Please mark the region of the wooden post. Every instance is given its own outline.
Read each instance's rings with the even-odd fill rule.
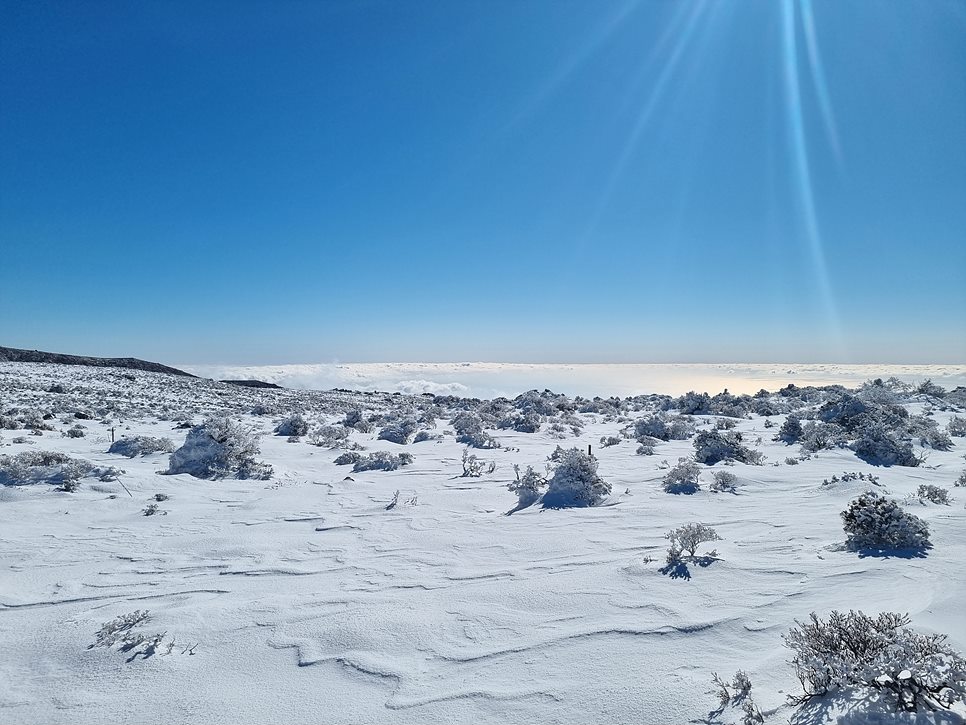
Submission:
[[[588,456],[592,456],[592,445],[590,444],[588,444]]]
[[[110,430],[111,432],[111,441],[112,443],[115,442],[115,429],[113,426]]]

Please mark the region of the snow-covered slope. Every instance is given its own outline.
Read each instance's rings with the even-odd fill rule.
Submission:
[[[555,433],[546,419],[536,434],[486,428],[503,447],[471,451],[496,470],[477,478],[461,476],[464,447],[452,436],[449,418],[470,402],[421,396],[255,389],[128,370],[0,363],[0,411],[9,420],[51,413],[40,436],[25,430],[2,430],[0,455],[49,450],[124,473],[82,479],[72,494],[45,483],[0,485],[0,723],[158,722],[193,723],[318,722],[351,723],[463,722],[670,723],[706,722],[717,701],[708,693],[713,673],[747,672],[766,722],[824,722],[851,710],[849,722],[867,722],[883,705],[833,697],[797,710],[785,697],[800,692],[781,635],[813,610],[907,611],[917,629],[947,633],[954,648],[966,651],[965,489],[953,486],[964,467],[965,438],[954,438],[951,451],[914,448],[928,457],[920,467],[876,467],[841,447],[802,457],[798,446],[772,440],[785,415],[735,419],[743,441],[767,456],[764,465],[702,465],[701,492],[670,496],[660,486],[667,466],[695,453],[691,439],[656,443],[654,456],[636,455],[637,443],[620,432],[663,403],[655,398],[571,413],[584,427]],[[107,453],[112,437],[143,435],[184,443],[185,427],[219,413],[263,433],[257,458],[274,469],[268,480],[200,479],[187,474],[167,475],[167,452],[130,458]],[[859,480],[822,484],[849,471],[875,475],[875,489],[903,500],[925,482],[950,489],[952,505],[909,503],[907,509],[929,522],[934,548],[920,556],[862,556],[843,549],[842,509],[871,484]],[[603,506],[578,509],[515,508],[513,464],[541,469],[557,445],[594,448],[601,476],[613,489]],[[354,429],[341,445],[413,455],[414,462],[396,470],[358,472],[332,462],[341,451],[271,434],[279,420],[298,411],[314,426],[337,424],[355,407],[377,422],[371,433]],[[718,559],[664,573],[665,532],[692,520],[714,526]],[[101,625],[138,609],[151,613],[138,632],[162,635],[156,648],[92,647]],[[378,439],[379,420],[430,411],[438,416],[432,439],[403,446]],[[925,395],[907,395],[904,405],[945,425],[961,403]],[[711,493],[708,485],[717,469],[737,475],[737,493]],[[720,416],[694,415],[700,431],[709,429]],[[617,436],[621,443],[601,448],[601,436]],[[84,437],[62,435],[79,423]]]

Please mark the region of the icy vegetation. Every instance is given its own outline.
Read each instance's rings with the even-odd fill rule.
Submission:
[[[319,719],[335,723],[484,722],[759,723],[904,722],[897,713],[963,723],[966,562],[966,390],[874,379],[856,388],[788,386],[747,396],[721,392],[589,398],[534,391],[486,400],[455,395],[304,391],[236,385],[134,369],[4,361],[0,373],[0,723],[119,721],[249,723]]]

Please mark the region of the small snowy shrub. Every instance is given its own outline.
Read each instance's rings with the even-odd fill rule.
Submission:
[[[548,482],[548,488],[543,497],[543,506],[550,508],[585,507],[598,505],[611,491],[611,486],[600,478],[597,472],[598,464],[595,458],[577,448],[565,449],[558,447],[550,460],[552,475]]]
[[[884,612],[873,618],[857,610],[844,614],[833,610],[826,622],[812,612],[808,623],[799,622],[783,637],[784,644],[795,653],[792,662],[804,692],[799,702],[823,695],[834,689],[853,687],[868,688],[889,694],[895,701],[895,710],[915,712],[924,707],[929,710],[946,709],[955,703],[962,702],[966,693],[966,663],[958,653],[945,644],[946,636],[938,634],[921,634],[907,627],[910,621],[908,615]]]
[[[337,465],[353,465],[362,459],[363,457],[360,453],[353,451],[348,451],[339,455],[333,462]]]
[[[159,452],[170,453],[174,451],[174,444],[170,439],[145,436],[134,436],[119,439],[110,446],[108,453],[116,454],[131,458]]]
[[[354,409],[347,412],[342,424],[347,428],[351,428],[363,433],[369,433],[373,430],[373,426],[371,422],[367,421],[361,409]]]
[[[62,453],[43,451],[25,451],[12,456],[0,454],[0,485],[24,485],[41,483],[60,484],[62,490],[71,492],[76,491],[80,478],[95,477],[105,481],[114,480],[121,471],[113,467],[98,467],[85,460],[72,458]]]
[[[407,453],[395,454],[382,451],[370,453],[368,456],[362,457],[354,463],[353,472],[361,472],[371,470],[379,470],[390,471],[398,469],[399,467],[411,464],[414,460],[412,455]]]
[[[804,432],[799,417],[795,415],[789,415],[785,420],[780,429],[776,439],[791,444],[799,441],[802,437]]]
[[[689,523],[665,533],[665,538],[669,540],[670,544],[666,558],[669,563],[680,561],[686,555],[691,559],[695,558],[697,548],[701,543],[720,540],[720,537],[714,529],[701,523]],[[716,555],[712,551],[711,556]]]
[[[938,504],[949,505],[951,502],[948,489],[939,486],[928,484],[921,484],[918,487],[915,497],[922,501],[927,501]]]
[[[746,447],[741,444],[742,436],[739,432],[711,430],[698,433],[693,443],[695,450],[695,458],[698,462],[710,465],[726,460],[732,460],[746,463],[759,464],[762,458],[761,454]]]
[[[799,441],[804,451],[812,453],[836,447],[843,446],[848,442],[844,428],[836,423],[817,421],[809,421],[804,427]]]
[[[269,479],[273,469],[267,464],[256,461],[255,456],[260,452],[256,436],[248,428],[226,417],[212,417],[190,430],[183,445],[172,453],[169,459],[169,474],[187,473],[198,478],[213,479],[233,476],[244,479]]]
[[[869,491],[850,502],[846,511],[841,513],[847,538],[847,546],[854,550],[874,550],[925,549],[930,547],[928,525],[917,517],[904,511],[898,503],[882,496],[873,491]]]
[[[662,485],[665,492],[675,494],[692,494],[700,490],[699,478],[700,468],[695,462],[685,458],[680,458],[678,464],[669,470],[663,479]]]
[[[914,455],[911,442],[900,440],[896,432],[874,422],[860,428],[858,432],[858,437],[851,446],[858,457],[874,465],[890,466],[894,465],[914,467],[920,464],[921,460]]]
[[[491,436],[484,432],[482,419],[477,414],[463,411],[452,419],[452,424],[456,434],[457,442],[476,448],[487,449],[500,448],[500,444]]]
[[[382,429],[377,437],[381,440],[384,440],[402,445],[406,445],[410,443],[419,428],[419,423],[414,419],[410,418],[406,418],[391,423]]]
[[[653,443],[647,442],[643,442],[638,445],[636,452],[637,455],[643,455],[650,456],[655,454],[655,448]],[[647,439],[650,440],[655,440],[653,439]]]
[[[519,508],[523,508],[531,505],[535,503],[539,500],[541,493],[541,488],[547,484],[546,479],[535,471],[531,466],[527,466],[526,470],[521,476],[519,466],[514,465],[514,470],[516,474],[516,479],[508,484],[509,490],[517,494]]]
[[[735,474],[727,471],[716,471],[713,475],[713,481],[710,486],[710,490],[715,493],[722,492],[735,492],[737,485],[737,478]]]
[[[634,438],[643,443],[648,438],[654,438],[665,441],[674,440],[685,440],[694,434],[695,428],[693,420],[686,416],[672,415],[662,411],[636,421],[634,427]]]
[[[435,441],[442,440],[443,436],[439,434],[433,434],[426,430],[420,430],[415,436],[413,440],[414,443],[418,443],[428,441]]]
[[[296,413],[282,420],[274,429],[276,435],[288,437],[295,436],[303,436],[307,434],[309,430],[309,426],[307,422],[301,415]]]
[[[602,436],[599,442],[601,447],[609,447],[617,445],[621,442],[621,438],[614,436]]]
[[[740,725],[760,725],[764,722],[764,718],[751,696],[752,684],[747,674],[739,669],[734,676],[730,684],[718,677],[717,673],[713,673],[714,694],[718,697],[719,707],[713,714],[716,723],[726,710],[730,709],[733,713],[741,715]]]
[[[131,636],[132,631],[150,619],[149,611],[136,610],[127,614],[121,615],[110,621],[103,624],[95,636],[95,642],[89,647],[110,647],[119,642],[126,643]]]
[[[352,444],[348,444],[349,433],[349,429],[341,426],[331,425],[319,425],[312,428],[309,432],[307,438],[308,443],[315,446],[325,448],[340,448],[351,447]]]
[[[70,438],[80,438],[85,436],[85,433],[83,427],[79,425],[77,425],[66,431],[66,436]]]
[[[957,416],[953,416],[949,421],[947,425],[947,431],[950,436],[957,437],[966,437],[966,418]]]
[[[966,487],[966,470],[964,470],[957,479],[954,485],[958,487]]]

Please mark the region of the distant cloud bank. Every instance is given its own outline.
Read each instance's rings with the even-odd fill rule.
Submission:
[[[773,390],[791,383],[798,385],[840,384],[852,387],[872,378],[893,376],[908,382],[918,382],[927,378],[947,388],[966,385],[966,366],[950,365],[728,364],[585,364],[451,363],[349,363],[257,366],[207,365],[178,365],[182,369],[200,376],[217,379],[257,379],[296,389],[329,389],[374,390],[412,394],[428,393],[490,398],[501,396],[511,397],[530,389],[549,389],[571,395],[594,396],[627,396],[645,393],[681,394],[690,390],[716,393],[726,388],[733,393],[753,393],[762,388]]]

